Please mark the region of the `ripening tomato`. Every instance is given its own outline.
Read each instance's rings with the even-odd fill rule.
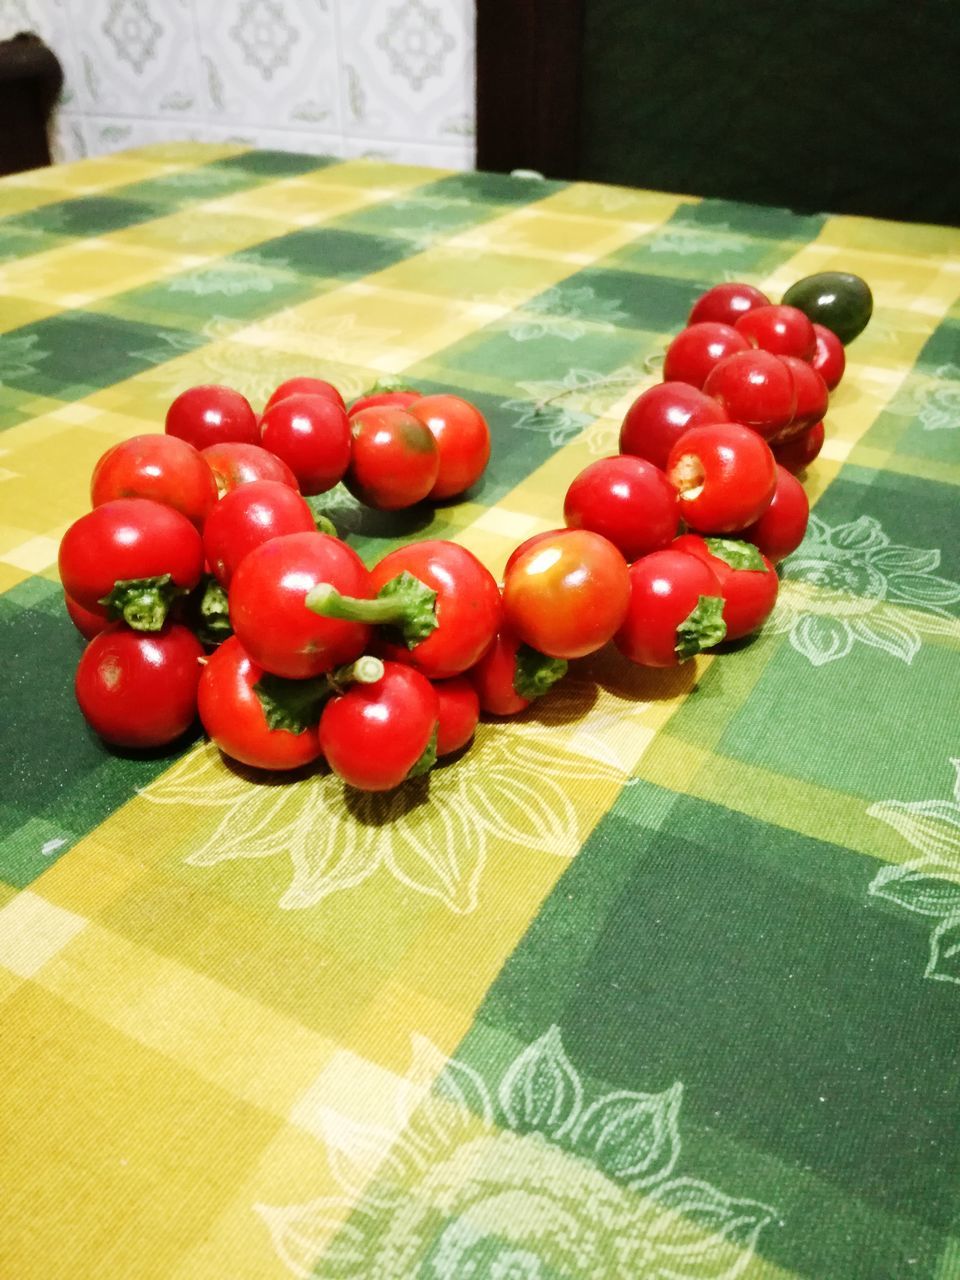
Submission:
[[[116,583],[170,576],[175,587],[187,592],[197,585],[203,568],[203,554],[200,534],[188,519],[172,508],[147,499],[131,498],[107,502],[81,517],[70,526],[61,541],[58,561],[61,580],[66,593],[91,613],[106,617],[109,609],[99,602],[110,595]]]
[[[789,367],[774,353],[752,348],[729,356],[713,367],[702,389],[719,402],[729,420],[751,427],[767,439],[791,422],[796,408],[796,388]]]
[[[735,328],[754,346],[781,356],[791,356],[805,360],[813,359],[816,342],[811,322],[803,312],[792,306],[770,304],[766,306],[751,309],[738,319]]]
[[[273,481],[258,481],[243,485],[224,496],[210,514],[203,531],[203,547],[209,569],[223,586],[229,588],[232,576],[242,560],[250,551],[271,539],[284,534],[312,532],[316,527],[312,512],[302,496],[289,486]]]
[[[778,563],[799,547],[805,535],[809,517],[809,502],[802,484],[782,465],[778,465],[776,487],[770,504],[757,521],[742,531],[741,537],[757,546],[762,553],[774,563]]]
[[[75,677],[75,692],[82,714],[97,734],[113,745],[131,748],[149,748],[167,745],[182,736],[195,720],[203,648],[190,631],[180,624],[168,624],[159,631],[147,634],[132,630],[118,623],[107,628],[89,642],[80,660]]]
[[[807,428],[799,434],[780,444],[773,444],[771,448],[778,463],[793,474],[801,472],[818,456],[824,444],[825,434],[825,422],[821,421]]]
[[[668,477],[678,492],[681,516],[688,525],[697,531],[717,534],[737,531],[757,519],[770,503],[776,484],[776,464],[769,446],[756,432],[739,424],[729,423],[692,428],[674,445],[668,463]]]
[[[649,388],[636,398],[624,418],[619,437],[619,452],[645,458],[661,469],[665,469],[670,449],[677,439],[690,427],[728,420],[725,412],[718,402],[697,389],[681,382],[664,382]]]
[[[751,345],[747,338],[730,325],[707,322],[701,322],[685,328],[670,342],[665,355],[663,369],[663,382],[679,381],[702,389],[709,373],[723,359],[735,353],[747,351]]]
[[[740,282],[731,282],[715,285],[697,299],[692,308],[687,322],[688,326],[697,323],[707,321],[722,323],[734,326],[739,318],[748,311],[757,307],[770,305],[770,299],[758,289],[751,285]]]
[[[587,530],[569,529],[540,539],[512,560],[504,576],[503,604],[505,621],[524,643],[552,658],[571,659],[587,655],[602,647],[622,623],[629,600],[629,576],[623,555],[608,539]]]
[[[581,471],[568,488],[564,503],[564,516],[567,527],[588,529],[605,537],[619,549],[628,562],[669,544],[677,533],[680,517],[676,491],[663,472],[645,459],[628,455],[598,459]]]
[[[455,395],[437,394],[418,398],[409,405],[408,412],[429,428],[439,449],[439,468],[437,478],[427,496],[431,500],[446,499],[463,493],[477,481],[488,463],[491,449],[490,430],[485,418],[475,406]]]
[[[436,440],[428,427],[408,411],[389,406],[377,406],[356,412],[350,420],[352,452],[344,483],[353,495],[364,504],[382,510],[399,510],[416,504],[431,494],[440,471],[440,451]]]
[[[217,487],[209,467],[198,450],[178,436],[156,433],[137,435],[115,445],[103,454],[94,468],[91,484],[91,505],[96,507],[118,498],[144,498],[172,507],[200,528],[217,501]]]
[[[368,791],[390,791],[416,772],[424,771],[431,766],[431,748],[438,730],[439,700],[435,689],[427,678],[411,667],[387,661],[381,679],[373,683],[351,685],[345,692],[330,699],[322,713],[319,732],[322,751],[334,772],[351,786]]]
[[[199,450],[228,441],[255,444],[259,442],[257,418],[248,400],[240,393],[231,388],[219,385],[200,385],[188,389],[175,398],[168,409],[165,421],[165,433],[185,440]]]
[[[304,603],[312,588],[327,583],[348,596],[366,598],[372,596],[369,574],[356,552],[338,539],[316,531],[282,535],[262,544],[245,556],[232,576],[230,592],[230,621],[241,644],[257,664],[273,674],[293,679],[311,678],[357,658],[367,646],[371,629],[363,624],[316,615]]]
[[[629,571],[630,595],[624,621],[614,637],[617,648],[631,661],[641,665],[660,668],[675,666],[721,641],[725,634],[722,593],[717,577],[704,562],[682,551],[666,548],[634,562]]]
[[[328,397],[293,391],[266,409],[261,420],[261,445],[285,462],[296,477],[302,493],[313,496],[327,491],[343,478],[351,457],[351,441],[350,424],[344,408]]]
[[[479,719],[480,706],[477,692],[470,680],[464,675],[433,682],[438,698],[438,725],[436,749],[437,757],[444,757],[462,749],[473,738]]]
[[[673,548],[698,558],[712,570],[718,580],[724,601],[722,616],[726,627],[726,640],[737,640],[760,629],[773,610],[779,589],[779,581],[773,564],[757,547],[749,542],[687,534],[675,540]]]
[[[317,395],[328,400],[344,409],[346,404],[338,389],[326,380],[305,376],[290,378],[280,384],[270,395],[264,408],[264,414],[276,404],[294,394]]]
[[[226,755],[246,765],[261,769],[286,770],[299,768],[319,758],[320,754],[318,723],[304,726],[298,733],[286,728],[270,728],[263,703],[255,688],[265,673],[249,656],[236,636],[230,636],[208,657],[199,681],[198,706],[201,723],[209,737]]]
[[[227,442],[204,449],[201,454],[212,471],[218,490],[221,496],[244,484],[262,480],[277,481],[299,492],[299,487],[296,477],[286,463],[269,451],[258,444],[248,444],[236,442]]]
[[[815,351],[811,361],[812,367],[822,376],[829,391],[833,391],[839,384],[845,370],[845,352],[843,344],[834,332],[822,325],[814,323],[813,328],[816,339]]]

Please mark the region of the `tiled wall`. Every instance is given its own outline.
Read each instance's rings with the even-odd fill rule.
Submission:
[[[57,153],[63,159],[173,139],[238,140],[265,147],[344,155],[375,154],[398,160],[463,168],[474,161],[474,0],[0,0],[0,39],[22,30],[37,30],[59,56],[67,81],[54,126]]]

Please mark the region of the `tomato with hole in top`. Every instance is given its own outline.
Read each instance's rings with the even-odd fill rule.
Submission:
[[[718,534],[738,531],[759,518],[771,501],[776,485],[776,464],[769,446],[755,431],[738,424],[728,423],[693,428],[680,439],[671,451],[667,475],[678,492],[681,517],[692,528],[700,532]]]
[[[222,385],[206,384],[189,388],[175,398],[167,410],[165,421],[165,433],[185,440],[199,450],[228,441],[256,444],[260,439],[257,418],[248,400],[240,392]]]
[[[649,388],[638,396],[626,413],[620,430],[619,453],[642,457],[664,470],[672,444],[689,428],[713,422],[724,422],[729,419],[719,403],[696,388],[681,382],[664,382]]]
[[[647,460],[629,455],[598,459],[581,471],[568,488],[564,503],[564,517],[567,527],[587,529],[604,536],[619,549],[628,562],[669,544],[677,533],[680,517],[676,491],[663,472]]]
[[[692,308],[687,321],[688,325],[706,321],[718,322],[734,326],[739,318],[753,308],[770,305],[770,299],[762,292],[753,286],[740,282],[729,282],[715,285],[698,298]]]
[[[440,453],[437,441],[428,427],[408,411],[391,406],[376,406],[359,411],[349,420],[352,437],[352,455],[343,483],[360,502],[377,509],[392,511],[412,506],[428,497],[437,481],[440,468]]]
[[[721,360],[735,353],[749,350],[751,345],[747,338],[732,326],[711,322],[700,322],[684,329],[670,342],[665,354],[663,368],[663,382],[679,381],[699,389],[703,387],[710,372]]]
[[[265,480],[282,483],[299,492],[297,479],[287,464],[274,454],[259,445],[236,442],[226,442],[203,450],[201,454],[212,472],[220,497],[244,484]]]
[[[181,438],[159,433],[147,433],[129,438],[106,451],[96,463],[91,479],[91,506],[96,507],[119,498],[140,498],[152,500],[177,510],[199,528],[217,503],[217,486],[209,467],[198,450]]]
[[[491,448],[490,430],[485,418],[476,406],[457,396],[449,394],[422,396],[409,405],[408,412],[428,427],[437,443],[439,454],[439,468],[437,478],[427,497],[432,500],[446,499],[462,494],[480,478],[489,460]]]
[[[295,476],[303,495],[315,495],[328,491],[343,478],[351,459],[351,443],[350,422],[343,407],[327,397],[299,392],[294,392],[275,403],[265,411],[261,420],[261,441],[263,446],[284,461]]]

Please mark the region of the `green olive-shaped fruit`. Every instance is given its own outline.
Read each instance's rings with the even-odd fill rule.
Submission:
[[[828,328],[846,345],[859,335],[866,326],[872,314],[873,300],[869,286],[859,276],[844,272],[823,272],[806,277],[794,283],[783,296],[782,303],[798,308],[812,321]]]

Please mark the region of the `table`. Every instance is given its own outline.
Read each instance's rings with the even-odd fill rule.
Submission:
[[[958,785],[960,232],[940,228],[825,217],[634,190],[192,145],[155,147],[20,175],[0,182],[0,426],[0,649],[4,659],[0,909],[1,1275],[256,1280],[287,1276],[549,1280],[567,1277],[935,1278],[959,1276],[960,792]],[[260,403],[283,377],[318,372],[354,396],[379,376],[401,373],[423,390],[458,389],[488,414],[495,442],[489,472],[470,501],[392,516],[362,510],[335,490],[327,508],[368,561],[401,538],[428,533],[462,541],[497,571],[518,540],[559,523],[564,487],[587,461],[615,450],[618,422],[700,290],[721,279],[748,279],[777,295],[797,277],[833,267],[863,275],[878,305],[832,401],[826,448],[807,478],[815,509],[805,546],[787,563],[777,615],[755,641],[659,674],[595,657],[516,722],[484,726],[464,760],[388,797],[350,799],[327,774],[280,784],[228,768],[207,745],[137,756],[105,750],[82,726],[70,686],[81,643],[64,615],[55,564],[59,535],[85,508],[90,467],[111,442],[158,427],[171,396],[194,382],[227,381]]]

